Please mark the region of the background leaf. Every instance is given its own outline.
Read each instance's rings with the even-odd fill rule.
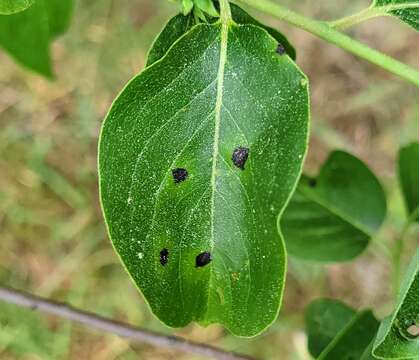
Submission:
[[[323,350],[327,347],[338,333],[355,317],[356,311],[339,301],[328,299],[319,299],[312,302],[307,308],[305,312],[305,321],[306,331],[308,338],[308,347],[310,354],[316,357],[320,355]]]
[[[396,307],[394,313],[389,317],[383,320],[378,333],[374,346],[374,356],[386,359],[417,359],[419,355],[419,340],[418,335],[413,335],[419,331],[419,245],[408,269],[399,294]]]
[[[0,14],[4,14],[7,15],[19,12],[24,10],[31,6],[34,2],[34,0],[0,0]]]
[[[302,259],[327,262],[342,261],[349,260],[360,254],[367,246],[371,237],[381,225],[385,217],[386,211],[386,204],[385,195],[379,182],[375,176],[362,161],[344,151],[335,151],[329,157],[321,169],[317,179],[312,179],[303,175],[296,191],[281,220],[283,234],[287,245],[287,251],[291,254]]]
[[[183,14],[185,15],[189,14],[192,10],[194,5],[193,0],[183,0],[182,3],[183,10]]]
[[[398,162],[399,166],[399,177],[408,213],[412,220],[419,221],[419,143],[413,143],[403,148],[402,147],[399,153],[399,158]]]
[[[52,77],[52,71],[49,53],[49,45],[50,39],[48,21],[44,0],[38,0],[27,10],[11,15],[0,15],[0,46],[8,52],[13,58],[26,67],[47,77]]]
[[[361,360],[373,360],[377,359],[373,356],[372,352],[373,350],[373,346],[375,338],[370,342],[370,343],[363,353],[360,359]]]
[[[406,23],[413,27],[414,29],[419,30],[419,1],[415,0],[374,0],[372,6],[376,8],[382,8],[385,13],[396,16]]]
[[[251,336],[258,334],[276,318],[282,296],[285,268],[285,251],[277,227],[277,219],[289,198],[299,176],[307,144],[309,115],[307,79],[289,57],[276,54],[277,44],[264,30],[252,25],[222,27],[218,23],[213,25],[197,25],[177,42],[163,58],[131,81],[115,101],[103,125],[99,150],[100,189],[103,208],[111,239],[126,268],[160,320],[173,327],[181,327],[194,320],[204,325],[219,322],[236,335]]]
[[[65,31],[69,24],[73,6],[73,0],[37,0],[31,7],[24,11],[10,15],[0,15],[0,46],[4,49],[16,60],[21,64],[31,70],[50,78],[53,76],[52,67],[50,57],[50,44],[53,38]]]
[[[48,16],[49,31],[51,38],[53,38],[64,33],[69,27],[74,7],[74,0],[45,0],[46,8]]]
[[[213,17],[217,17],[219,15],[216,9],[215,8],[213,0],[195,0],[195,6],[197,6],[200,10],[209,15]]]
[[[155,40],[148,54],[147,67],[163,57],[176,40],[177,40],[194,26],[196,23],[192,13],[186,16],[179,14],[170,19],[169,21]],[[267,31],[282,45],[289,56],[294,60],[296,59],[296,52],[294,47],[290,43],[284,35],[275,29],[265,26],[252,17],[237,5],[231,4],[231,9],[233,20],[239,24],[246,24],[259,26]]]
[[[366,356],[365,352],[374,338],[378,329],[379,323],[370,310],[366,310],[358,313],[337,335],[321,354],[317,359],[322,360],[351,359],[361,359],[362,356]]]
[[[346,359],[362,359],[368,360],[372,358],[371,351],[371,344],[376,334],[379,323],[370,310],[357,312],[346,305],[339,301],[327,299],[318,299],[311,303],[306,309],[305,316],[306,331],[308,338],[308,346],[310,354],[317,359],[327,360]]]

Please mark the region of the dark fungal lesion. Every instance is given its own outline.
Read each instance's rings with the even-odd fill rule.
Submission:
[[[316,187],[317,184],[317,180],[314,178],[310,178],[312,179],[309,179],[308,183],[309,187],[313,188]]]
[[[209,264],[212,260],[212,256],[211,256],[210,252],[203,252],[197,256],[196,259],[196,267],[203,267]]]
[[[243,147],[237,147],[233,152],[232,156],[232,160],[235,166],[243,170],[245,169],[245,165],[248,159],[249,155],[249,148]]]
[[[165,266],[168,262],[169,257],[169,253],[168,249],[165,248],[160,251],[160,261],[161,265]]]
[[[172,174],[175,184],[181,183],[182,182],[186,180],[188,176],[189,175],[187,170],[184,168],[177,168],[172,170]]]
[[[280,42],[277,46],[276,53],[281,56],[286,54],[286,49]]]

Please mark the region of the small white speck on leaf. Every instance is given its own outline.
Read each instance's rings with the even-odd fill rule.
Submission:
[[[411,325],[407,330],[407,331],[411,336],[418,337],[419,335],[419,327],[416,325]]]

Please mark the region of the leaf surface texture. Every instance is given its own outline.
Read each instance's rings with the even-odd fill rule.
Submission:
[[[252,25],[216,24],[196,26],[174,44],[161,60],[148,67],[128,84],[115,101],[103,125],[99,149],[99,161],[101,200],[111,239],[122,261],[157,317],[170,326],[181,327],[194,320],[202,324],[221,323],[236,335],[253,336],[265,329],[276,317],[281,301],[285,275],[286,257],[282,237],[278,234],[277,219],[289,199],[299,176],[307,145],[309,116],[307,79],[290,59],[276,53],[277,43],[265,30]]]

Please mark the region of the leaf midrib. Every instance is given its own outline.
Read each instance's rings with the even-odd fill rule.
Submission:
[[[194,96],[188,103],[184,105],[178,110],[159,128],[152,134],[137,157],[131,177],[131,180],[129,188],[129,197],[133,196],[132,195],[132,190],[134,182],[134,178],[137,170],[139,160],[143,154],[146,150],[148,146],[151,141],[161,129],[165,127],[176,115],[178,115],[182,108],[190,105],[200,95],[208,89],[217,79],[215,79],[210,83],[201,91]],[[170,83],[164,86],[159,92],[149,99],[147,101],[144,105],[140,111],[140,114],[153,101],[160,95],[185,73],[189,69],[201,60],[207,53],[208,49],[210,49],[215,42],[213,41],[194,62],[177,74],[174,79],[170,81]],[[134,206],[131,210],[131,224],[133,219]],[[151,233],[152,229],[151,226],[147,234]],[[150,66],[150,67],[155,65],[155,63]],[[164,182],[165,176],[162,181]],[[158,60],[161,61],[162,59]]]
[[[220,50],[219,66],[217,76],[217,89],[215,111],[215,120],[214,137],[212,159],[213,157],[211,176],[211,188],[212,192],[211,197],[211,233],[210,242],[211,254],[213,254],[214,244],[215,244],[214,237],[214,218],[216,185],[217,171],[217,160],[219,153],[219,143],[221,119],[221,113],[223,102],[224,79],[227,56],[227,50],[229,26],[229,21],[221,21]],[[206,314],[208,314],[208,308],[213,271],[211,266],[208,285],[207,303]]]

